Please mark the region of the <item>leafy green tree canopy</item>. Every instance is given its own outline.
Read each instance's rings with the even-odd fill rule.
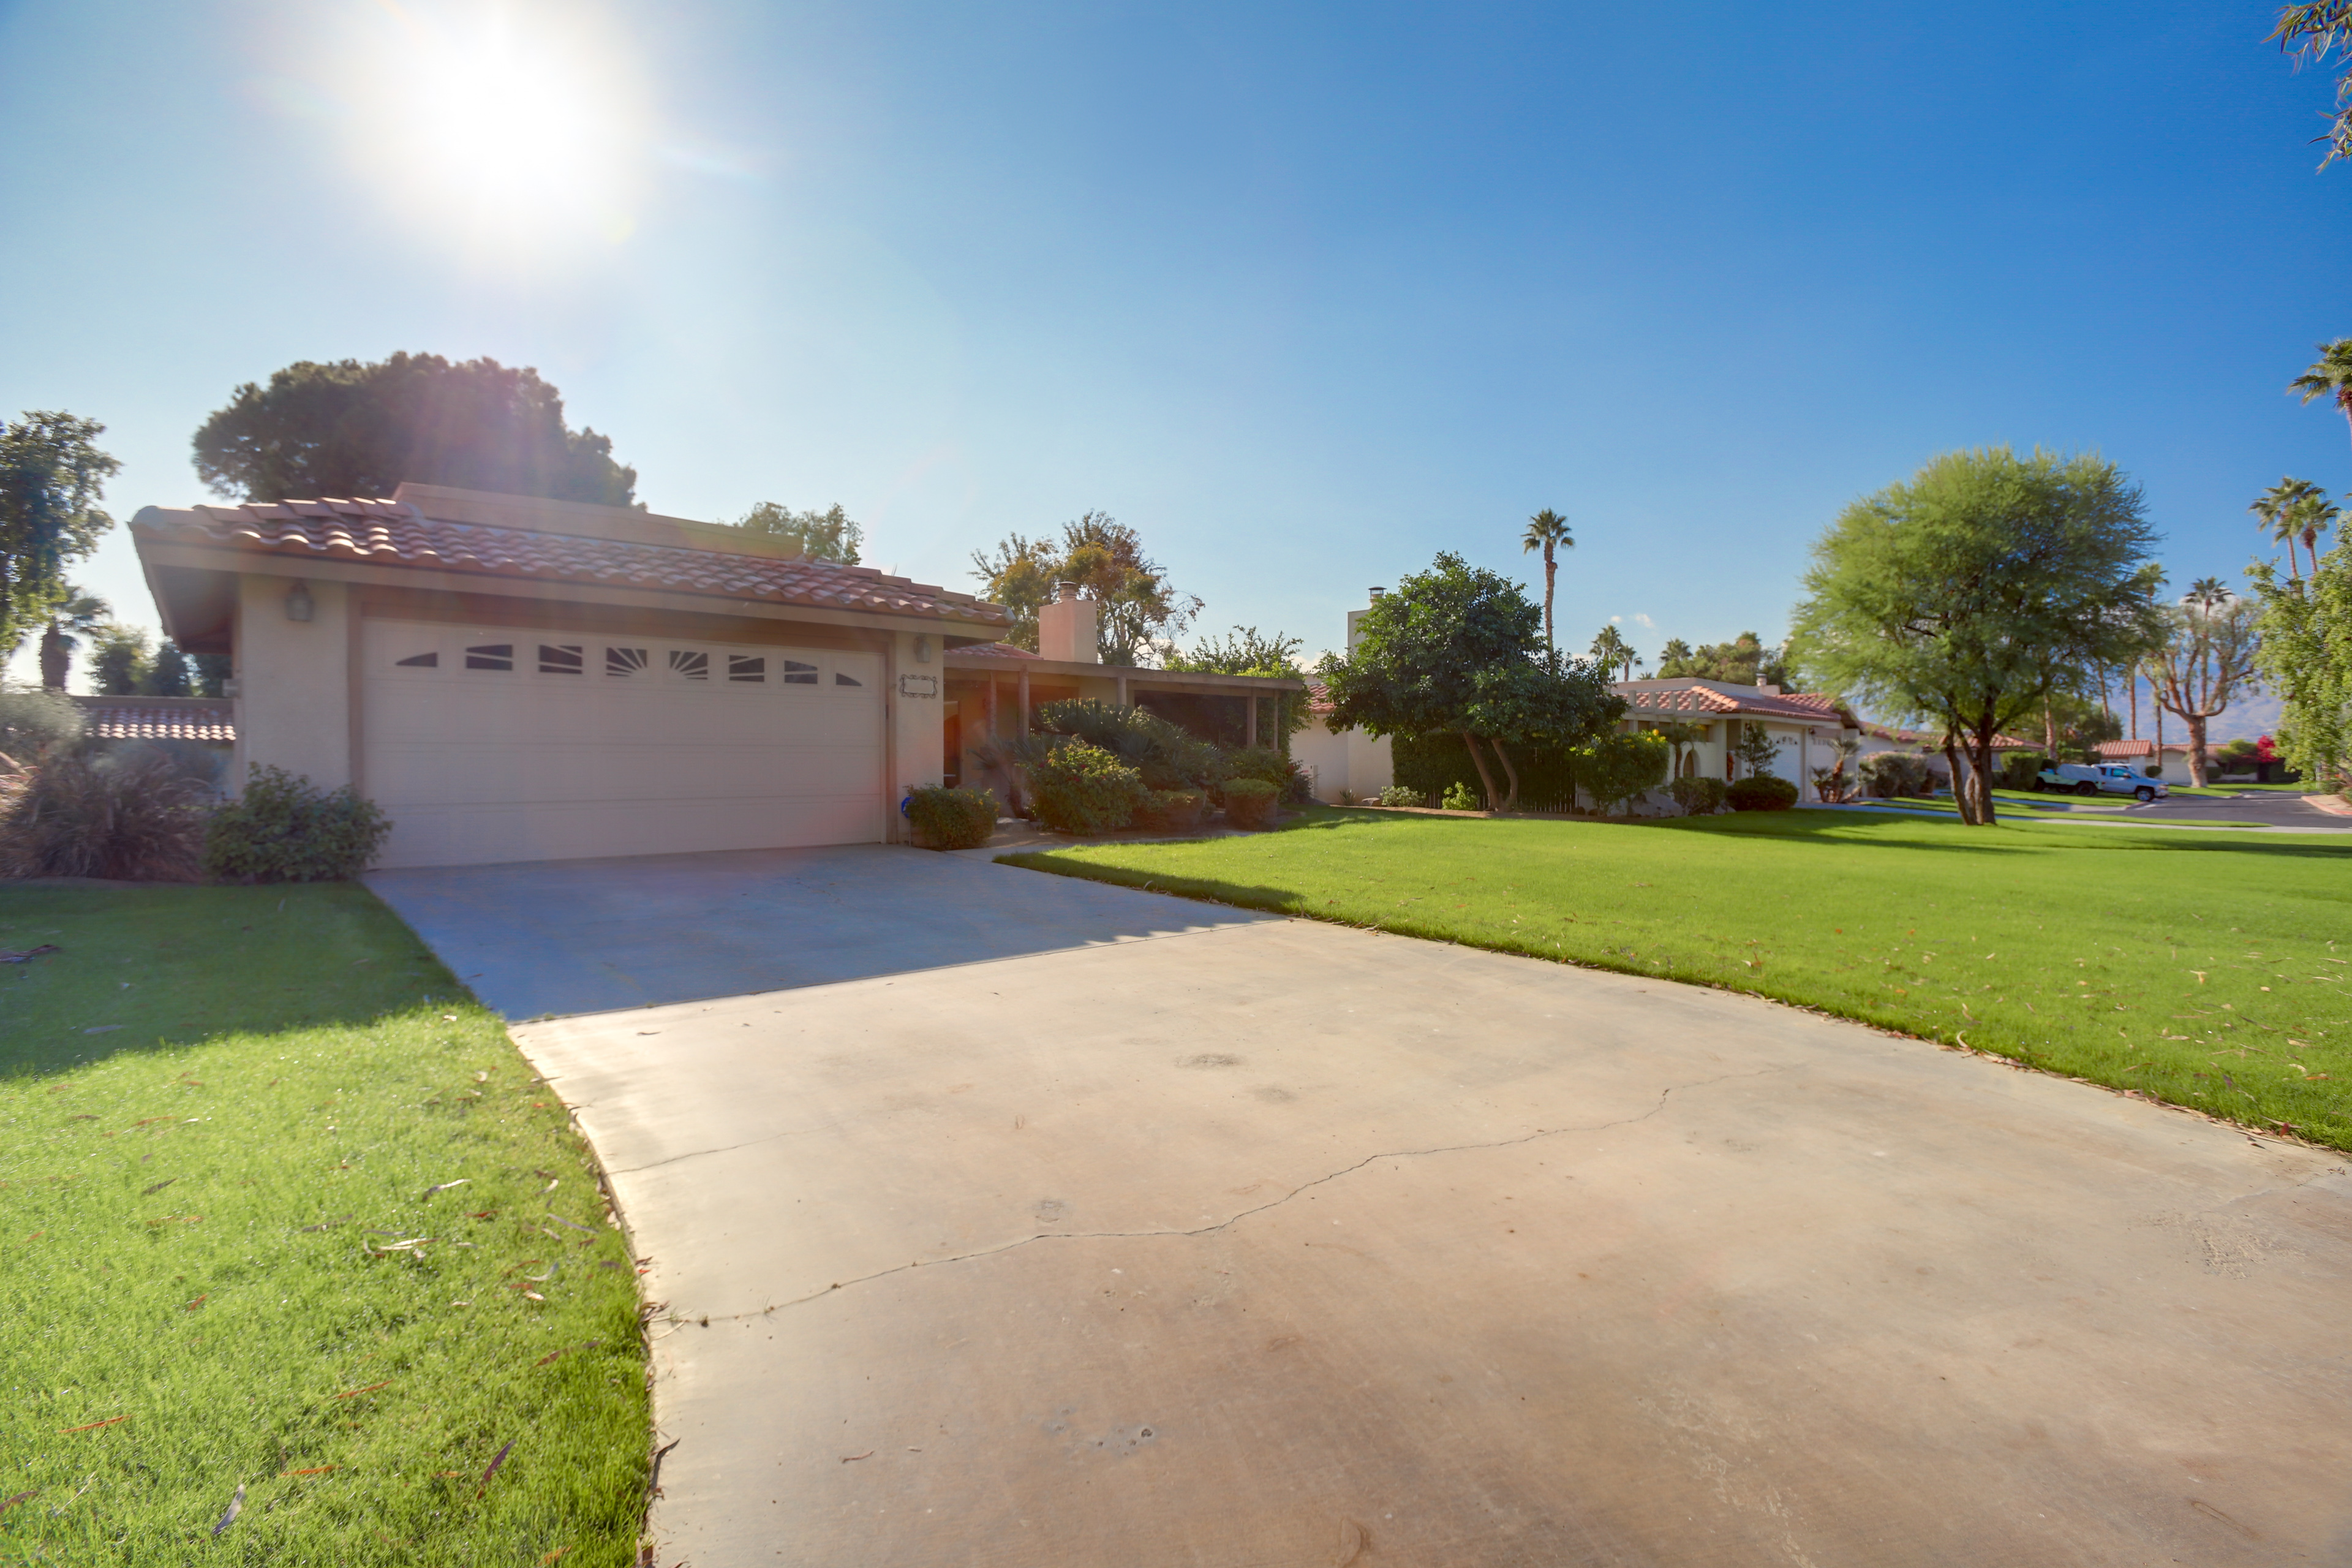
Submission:
[[[1609,690],[1603,670],[1587,660],[1552,664],[1540,634],[1541,613],[1517,584],[1448,552],[1375,602],[1358,623],[1359,643],[1352,656],[1328,654],[1315,671],[1327,689],[1335,731],[1360,727],[1374,735],[1459,734],[1477,767],[1488,798],[1507,811],[1517,803],[1517,773],[1504,743],[1574,745],[1608,729],[1624,712],[1625,703]],[[1498,790],[1479,739],[1493,746],[1510,787]]]
[[[1730,684],[1786,686],[1789,682],[1785,646],[1780,648],[1767,647],[1754,631],[1743,631],[1729,642],[1700,645],[1696,650],[1679,638],[1669,641],[1662,650],[1658,672],[1659,677],[1708,679]]]
[[[1267,636],[1255,627],[1234,626],[1224,637],[1202,637],[1189,652],[1170,652],[1163,664],[1168,670],[1295,679],[1303,675],[1297,659],[1305,646],[1303,640],[1279,632]],[[1272,732],[1286,736],[1306,726],[1310,716],[1306,693],[1279,693]]]
[[[94,445],[105,426],[59,411],[29,411],[0,430],[0,647],[13,651],[34,626],[46,622],[52,607],[74,596],[63,576],[67,565],[91,553],[113,520],[99,507],[106,479],[119,470],[119,462]]]
[[[2340,535],[2335,547],[2318,560],[2309,583],[2278,584],[2272,563],[2257,562],[2247,569],[2260,604],[2254,659],[2256,668],[2283,703],[2276,742],[2279,750],[2305,777],[2339,786],[2352,765],[2352,536]]]
[[[1943,454],[1909,479],[1851,503],[1816,543],[1795,617],[1794,663],[1822,687],[1888,717],[1922,719],[1966,740],[1974,775],[1959,800],[1966,821],[1991,823],[1992,746],[2002,730],[2035,709],[2052,686],[2078,689],[2094,685],[2101,669],[2127,667],[2161,640],[2160,618],[2151,600],[2161,574],[2148,556],[2157,540],[2139,490],[2113,465],[2088,454],[2064,458],[2041,449],[2021,458],[2005,446]]]
[[[774,502],[761,502],[739,520],[737,525],[749,531],[798,542],[808,559],[854,565],[860,563],[865,533],[861,525],[848,517],[839,502],[822,512],[811,510],[797,512]]]
[[[610,437],[566,425],[562,396],[531,368],[510,369],[487,358],[454,363],[438,355],[396,353],[383,362],[299,363],[276,372],[266,386],[246,383],[197,430],[193,440],[194,466],[205,485],[222,497],[257,501],[294,499],[385,497],[404,480],[511,494],[618,506],[634,504],[636,471],[612,459]]]
[[[1008,535],[992,554],[975,551],[971,558],[975,575],[985,584],[985,597],[1014,613],[1014,626],[1007,640],[1033,651],[1037,648],[1037,612],[1052,596],[1055,583],[1071,582],[1097,605],[1097,649],[1104,664],[1134,667],[1165,656],[1171,639],[1191,625],[1203,605],[1198,597],[1174,590],[1164,568],[1148,556],[1139,532],[1104,512],[1091,510],[1064,526],[1060,540]]]
[[[95,627],[90,637],[90,673],[100,696],[131,696],[141,694],[142,685],[152,669],[152,649],[149,635],[142,628],[111,623]]]

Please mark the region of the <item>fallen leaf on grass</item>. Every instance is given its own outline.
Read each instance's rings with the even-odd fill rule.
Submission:
[[[141,1194],[142,1197],[152,1195],[163,1190],[180,1178],[167,1178],[145,1188]]]
[[[208,1293],[205,1293],[184,1304],[183,1310],[192,1311],[200,1308],[208,1298]]]
[[[121,1024],[84,1027],[81,1032],[87,1036],[116,1031],[123,1027]]]
[[[61,1431],[59,1435],[68,1435],[109,1426],[131,1418],[126,1415]]]
[[[333,1399],[347,1399],[387,1386],[391,1380],[383,1380],[379,1383],[332,1394]]]
[[[423,1198],[429,1198],[443,1191],[450,1190],[460,1185],[468,1184],[470,1178],[460,1178],[449,1182],[437,1184],[427,1188],[423,1194]]]
[[[470,1471],[456,1470],[436,1472],[436,1479],[463,1479],[470,1475]]]
[[[240,1483],[237,1487],[226,1512],[213,1528],[210,1534],[216,1538],[234,1523],[241,1511],[246,1491],[244,1484]]]
[[[540,1561],[541,1568],[547,1568],[547,1565],[554,1563],[570,1551],[570,1546],[548,1552]]]
[[[99,1120],[98,1116],[93,1113],[80,1113],[68,1118],[69,1122],[88,1120]]]
[[[341,1467],[331,1465],[327,1466],[280,1472],[282,1477],[310,1476],[332,1472]]]
[[[8,1509],[28,1500],[37,1495],[38,1489],[33,1489],[9,1497],[0,1502],[0,1512],[4,1512]]]
[[[517,1439],[509,1439],[508,1443],[499,1451],[484,1472],[482,1478],[482,1484],[485,1488],[506,1460]]]
[[[546,1216],[555,1222],[587,1233],[593,1236],[599,1234],[594,1227],[571,1221],[562,1216],[551,1214]]]
[[[305,1233],[321,1231],[334,1226],[351,1221],[356,1215],[347,1215],[299,1228]]]
[[[19,951],[12,950],[0,951],[0,963],[22,964],[27,963],[34,958],[62,951],[58,945],[45,943],[27,950]]]

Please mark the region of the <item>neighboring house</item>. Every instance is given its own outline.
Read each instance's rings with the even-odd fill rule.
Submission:
[[[1306,689],[1298,679],[1163,670],[1101,664],[1097,638],[1097,604],[1079,596],[1074,585],[1063,583],[1039,614],[1039,653],[1000,642],[961,646],[946,653],[944,776],[948,784],[992,789],[1002,805],[1012,805],[1014,781],[992,760],[988,742],[1028,732],[1038,705],[1059,700],[1088,700],[1154,712],[1206,739],[1252,745],[1279,742],[1271,730],[1278,710],[1269,699]]]
[[[1737,749],[1747,731],[1759,730],[1773,740],[1777,756],[1771,773],[1797,785],[1801,802],[1818,799],[1811,770],[1834,764],[1834,743],[1842,738],[1860,739],[1863,727],[1851,712],[1831,697],[1781,691],[1778,687],[1681,678],[1660,678],[1612,683],[1612,689],[1629,702],[1624,728],[1636,731],[1674,723],[1696,727],[1700,736],[1683,750],[1682,776],[1710,776],[1729,781],[1737,773]]]
[[[236,733],[233,700],[186,697],[121,697],[77,695],[68,699],[82,714],[85,736],[112,750],[161,746],[175,752],[184,766],[217,790],[232,768]]]
[[[998,640],[1012,623],[1003,607],[865,568],[805,560],[795,544],[728,527],[614,508],[403,483],[390,499],[141,510],[130,527],[167,634],[185,650],[233,656],[234,790],[257,764],[278,765],[328,788],[350,784],[380,803],[394,824],[382,865],[444,865],[883,841],[901,835],[900,792],[942,780],[945,689],[951,648]]]
[[[1325,801],[1338,803],[1346,795],[1360,800],[1373,798],[1394,783],[1391,745],[1388,736],[1373,737],[1360,729],[1334,731],[1328,722],[1332,710],[1326,687],[1308,685],[1309,723],[1291,739],[1293,758],[1313,772],[1315,795]]]
[[[1950,767],[1942,749],[1941,733],[1916,731],[1892,726],[1864,723],[1861,730],[1861,750],[1856,758],[1856,765],[1871,755],[1887,752],[1905,752],[1921,757],[1941,787],[1950,787]],[[1992,749],[1997,760],[2012,752],[2040,750],[2034,743],[2004,734],[1996,736]]]

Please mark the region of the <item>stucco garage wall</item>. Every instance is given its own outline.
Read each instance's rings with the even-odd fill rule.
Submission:
[[[238,578],[234,666],[239,691],[236,706],[237,748],[228,787],[241,791],[251,766],[268,763],[307,777],[320,787],[334,788],[352,782],[351,691],[352,594],[343,583],[307,582],[313,615],[306,623],[287,618],[286,597],[296,578],[245,574]]]

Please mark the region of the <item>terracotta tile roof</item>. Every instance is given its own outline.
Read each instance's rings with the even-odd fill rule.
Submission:
[[[2156,754],[2156,747],[2153,742],[2146,740],[2119,740],[2098,742],[2095,748],[2100,757],[2117,760],[2139,757],[2149,757]]]
[[[1867,736],[1904,745],[1914,745],[1934,750],[1941,748],[1941,735],[1877,724],[1866,723],[1861,726],[1863,733]],[[2035,743],[2004,734],[1997,734],[1993,742],[1994,750],[2035,750]]]
[[[89,737],[102,740],[159,740],[235,742],[234,703],[228,700],[185,698],[113,698],[76,696],[71,700],[82,711]]]
[[[1732,695],[1704,684],[1657,689],[1634,683],[1620,683],[1612,688],[1636,711],[1646,714],[1658,712],[1732,715],[1742,714],[1806,722],[1845,722],[1844,716],[1834,699],[1812,694],[1756,691]]]
[[[961,646],[950,650],[958,658],[973,657],[1024,660],[1042,660],[1043,655],[1006,643],[997,642],[989,644]]]
[[[282,556],[305,556],[481,575],[577,583],[1009,626],[1009,612],[971,595],[884,574],[870,567],[446,521],[394,500],[327,500],[146,511],[134,522],[163,538]]]

